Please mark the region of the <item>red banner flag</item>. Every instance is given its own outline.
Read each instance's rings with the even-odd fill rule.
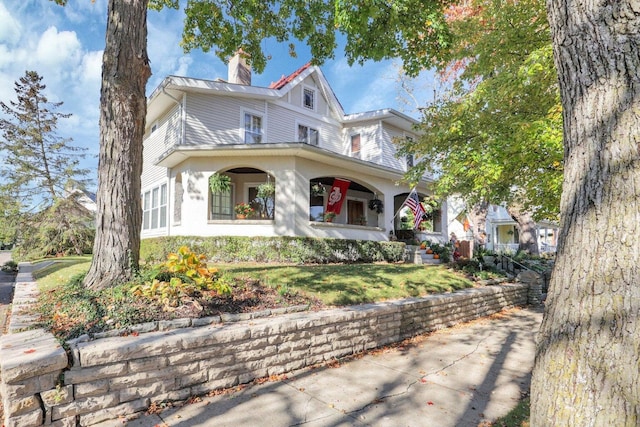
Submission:
[[[325,213],[333,212],[337,215],[340,215],[341,208],[349,186],[351,182],[343,179],[335,178],[330,192],[328,198],[326,211]]]

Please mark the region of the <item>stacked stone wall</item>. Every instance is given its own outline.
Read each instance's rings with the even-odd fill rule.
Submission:
[[[6,427],[50,425],[59,426],[87,426],[146,410],[152,402],[167,400],[182,400],[194,395],[201,395],[213,390],[250,382],[254,379],[293,371],[399,341],[406,338],[474,319],[527,303],[527,286],[522,284],[503,284],[442,295],[312,312],[298,312],[247,320],[89,340],[74,340],[66,353],[50,334],[42,330],[19,332],[1,337],[0,390],[3,397]]]

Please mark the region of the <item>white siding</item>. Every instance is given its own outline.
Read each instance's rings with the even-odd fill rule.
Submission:
[[[404,156],[400,159],[395,156],[397,152],[396,146],[393,142],[393,138],[403,138],[406,134],[400,129],[387,125],[383,125],[381,131],[380,146],[381,144],[381,157],[380,164],[397,169],[401,171],[406,171],[406,160]]]
[[[243,142],[240,130],[243,125],[241,121],[241,112],[243,108],[265,113],[265,102],[258,100],[197,94],[188,94],[186,105],[187,119],[186,128],[186,144],[192,145],[213,144],[211,145],[238,144]],[[264,141],[269,142],[267,122],[265,117],[262,129],[266,131]]]
[[[167,174],[166,168],[153,165],[160,155],[175,145],[179,144],[181,131],[180,109],[177,105],[158,121],[156,130],[146,135],[143,144],[143,172],[141,176],[141,183],[143,188],[153,185],[159,181],[166,178]]]

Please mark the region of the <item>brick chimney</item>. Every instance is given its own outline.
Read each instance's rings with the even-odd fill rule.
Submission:
[[[251,84],[251,75],[252,77],[251,67],[246,63],[246,59],[249,55],[240,48],[235,55],[229,60],[228,67],[228,77],[227,81],[230,83],[239,84],[250,86]]]

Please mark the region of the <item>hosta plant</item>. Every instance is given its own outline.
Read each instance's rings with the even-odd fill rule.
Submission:
[[[157,268],[153,269],[143,283],[132,287],[130,291],[134,295],[157,299],[166,305],[173,307],[177,306],[182,298],[193,296],[205,291],[211,291],[221,294],[229,294],[231,290],[227,282],[220,277],[216,268],[208,268],[206,255],[195,253],[186,246],[181,246],[176,253],[171,253],[167,256],[167,260]]]

